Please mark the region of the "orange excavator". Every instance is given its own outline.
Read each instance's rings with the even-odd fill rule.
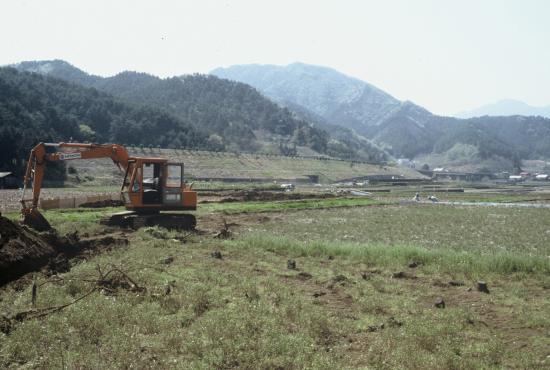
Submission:
[[[106,225],[136,228],[156,225],[169,228],[186,229],[193,229],[197,222],[193,215],[181,213],[167,213],[163,211],[181,211],[196,210],[197,204],[197,194],[183,179],[184,163],[172,163],[165,158],[143,157],[131,157],[123,146],[115,144],[62,143],[40,143],[31,150],[25,173],[22,199],[21,204],[22,223],[42,232],[48,230],[52,227],[38,210],[39,200],[46,163],[82,159],[109,158],[124,172],[124,178],[121,190],[121,199],[128,211],[116,213],[100,221]],[[28,185],[32,190],[32,199],[25,198]]]

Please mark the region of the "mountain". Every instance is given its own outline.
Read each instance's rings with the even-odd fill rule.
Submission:
[[[286,66],[262,65],[242,65],[215,69],[210,73],[223,78],[248,83],[295,112],[310,111],[319,116],[326,125],[338,125],[350,129],[397,157],[411,158],[432,153],[442,156],[456,157],[461,148],[468,148],[469,158],[481,167],[483,163],[498,163],[497,169],[511,170],[518,167],[521,159],[550,157],[550,120],[539,117],[483,117],[467,119],[439,116],[409,101],[400,101],[372,85],[328,68],[296,63]]]
[[[67,62],[62,60],[52,60],[50,61],[26,61],[8,66],[22,71],[31,72],[49,76],[65,80],[82,85],[91,86],[102,78],[98,76],[90,75]]]
[[[28,155],[30,149],[38,142],[54,142],[74,140],[79,141],[114,142],[171,147],[176,145],[194,148],[209,147],[208,136],[204,133],[176,117],[157,108],[126,103],[106,93],[74,84],[55,78],[4,67],[0,69],[0,168],[18,173],[22,170],[23,161]]]
[[[163,79],[143,73],[125,72],[106,78],[89,75],[62,61],[19,63],[17,68],[59,77],[78,85],[113,95],[124,104],[142,107],[154,107],[206,137],[205,147],[218,149],[273,152],[291,154],[297,150],[346,158],[386,161],[388,152],[395,157],[412,158],[429,155],[460,162],[468,161],[476,168],[488,168],[492,170],[517,170],[523,159],[550,158],[550,119],[530,116],[492,117],[488,116],[466,119],[438,116],[409,101],[400,101],[372,85],[330,69],[297,63],[284,67],[265,65],[238,66],[215,70],[212,75],[192,75]],[[176,139],[171,145],[180,146]]]
[[[212,71],[212,75],[249,84],[283,105],[289,102],[300,105],[332,122],[361,132],[365,126],[376,125],[387,115],[400,107],[401,102],[390,95],[372,85],[329,68],[309,65],[301,63],[295,63],[287,66],[263,65],[239,65],[226,68],[219,68]]]
[[[52,61],[24,62],[13,66],[19,69],[58,77],[73,83],[79,84],[105,92],[132,103],[160,108],[209,135],[209,143],[218,149],[294,153],[294,147],[310,149],[318,153],[324,153],[339,157],[378,161],[387,159],[386,153],[364,140],[355,140],[353,147],[344,149],[339,139],[342,135],[334,135],[329,139],[329,135],[323,127],[310,125],[309,117],[288,110],[273,102],[247,84],[223,79],[209,75],[190,75],[163,79],[143,73],[123,72],[112,77],[104,78],[90,75],[63,61]]]
[[[550,118],[550,105],[543,107],[535,107],[520,101],[508,99],[506,100],[502,100],[495,103],[489,104],[467,111],[463,111],[456,114],[456,117],[463,118],[467,118],[487,116],[512,116],[516,115],[531,116],[540,116]]]
[[[297,63],[285,66],[265,65],[241,65],[215,69],[210,73],[219,77],[246,83],[257,88],[267,96],[294,111],[308,110],[322,118],[325,123],[345,127],[387,149],[396,157],[413,157],[417,154],[432,150],[434,138],[440,130],[430,125],[434,117],[430,112],[411,102],[401,102],[389,94],[370,84],[328,68]]]

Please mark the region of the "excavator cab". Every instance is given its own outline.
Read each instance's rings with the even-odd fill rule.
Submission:
[[[128,163],[121,191],[122,198],[127,209],[135,211],[139,213],[156,213],[163,210],[196,210],[197,198],[197,193],[190,188],[183,179],[183,173],[184,167],[182,163],[172,163],[162,158],[131,158]]]

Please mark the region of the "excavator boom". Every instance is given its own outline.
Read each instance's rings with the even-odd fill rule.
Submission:
[[[37,208],[40,195],[46,162],[53,162],[80,159],[111,158],[116,165],[122,170],[126,170],[128,164],[129,156],[127,150],[122,146],[115,144],[97,144],[75,143],[65,143],[40,143],[32,149],[28,161],[24,178],[23,196],[21,201],[22,205],[22,212]],[[26,199],[26,189],[29,184],[32,189],[32,199]],[[26,202],[32,202],[29,207]]]

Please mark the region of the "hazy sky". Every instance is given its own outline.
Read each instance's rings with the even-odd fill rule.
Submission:
[[[63,59],[93,74],[112,75],[124,70],[135,70],[165,76],[197,72],[206,73],[216,67],[250,63],[285,64],[297,61],[331,67],[369,82],[403,100],[410,100],[440,114],[450,114],[505,98],[522,100],[532,105],[550,105],[550,1],[542,0],[388,0],[383,1],[225,0],[168,1],[62,0],[1,0],[0,5],[0,65],[26,60]]]

